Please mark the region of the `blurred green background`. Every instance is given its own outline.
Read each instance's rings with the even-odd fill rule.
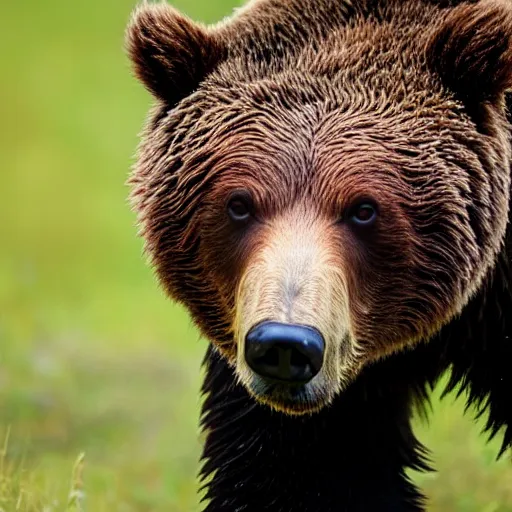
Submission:
[[[42,1],[2,2],[1,5],[0,154],[0,442],[0,490],[0,511],[53,511],[73,509],[68,503],[69,488],[85,493],[82,508],[91,512],[198,511],[195,480],[201,439],[198,428],[200,361],[206,346],[184,312],[165,299],[142,255],[142,241],[136,237],[135,218],[128,206],[126,180],[151,98],[132,77],[123,49],[124,29],[135,2],[131,0]],[[450,398],[435,406],[430,426],[418,422],[419,435],[433,450],[439,473],[415,477],[431,496],[430,511],[512,512],[512,466],[506,458],[495,464],[498,442],[486,446],[477,426],[462,416],[463,404]],[[174,4],[199,21],[215,21],[230,13],[237,0],[176,0]],[[71,473],[79,453],[85,452],[83,475]]]

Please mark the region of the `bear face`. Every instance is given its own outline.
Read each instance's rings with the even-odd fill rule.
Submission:
[[[256,399],[289,414],[312,412],[330,403],[368,364],[429,339],[463,311],[469,300],[482,290],[502,244],[508,222],[510,191],[510,132],[505,110],[505,93],[511,83],[511,11],[507,4],[489,1],[445,7],[431,3],[383,1],[372,11],[363,1],[358,8],[326,0],[317,11],[306,0],[253,1],[231,19],[213,27],[202,27],[165,5],[145,6],[137,11],[128,30],[129,51],[138,76],[158,100],[143,135],[137,164],[130,181],[146,247],[158,276],[169,295],[186,306],[201,330],[235,369],[239,379]],[[263,377],[247,362],[248,335],[265,322],[311,327],[321,339],[321,362],[311,377],[291,383]]]

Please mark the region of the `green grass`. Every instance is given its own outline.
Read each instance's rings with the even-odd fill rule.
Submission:
[[[135,2],[124,0],[109,1],[30,0],[2,3],[0,110],[2,125],[0,151],[0,439],[9,439],[0,455],[0,511],[4,511],[179,512],[198,511],[195,478],[201,439],[197,428],[201,356],[206,346],[183,310],[166,301],[144,259],[127,201],[126,180],[150,98],[131,76],[123,50],[123,30]],[[417,477],[432,497],[431,511],[499,512],[512,511],[512,466],[509,460],[493,462],[498,442],[486,446],[469,418],[462,419],[462,404],[436,404],[430,427],[418,425],[421,438],[432,448],[440,471],[437,475]],[[237,0],[180,1],[174,3],[199,20],[213,21],[229,13]],[[84,452],[83,469],[74,467]],[[76,492],[85,499],[72,502]]]

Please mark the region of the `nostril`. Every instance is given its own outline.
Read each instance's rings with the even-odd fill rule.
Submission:
[[[290,363],[292,366],[301,367],[311,364],[311,360],[309,359],[301,353],[299,351],[293,350],[291,353]]]
[[[311,327],[293,324],[283,324],[275,322],[265,322],[252,328],[246,337],[245,354],[246,360],[251,369],[263,377],[294,383],[303,383],[309,381],[320,371],[323,361],[324,345],[323,338],[317,330]]]
[[[254,358],[255,362],[271,366],[279,366],[279,349],[276,347],[272,347],[265,352],[262,356]]]
[[[280,344],[270,348],[261,356],[253,358],[253,362],[259,365],[265,365],[271,367],[278,367],[284,365],[290,366],[291,367],[304,368],[311,364],[311,360],[298,351],[290,348],[285,345]]]

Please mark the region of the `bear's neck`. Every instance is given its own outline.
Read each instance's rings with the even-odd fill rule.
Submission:
[[[235,380],[231,368],[210,348],[206,358],[206,377],[203,389],[206,396],[203,408],[202,425],[206,433],[201,476],[205,482],[205,512],[231,511],[256,512],[267,510],[274,512],[394,511],[420,511],[422,498],[404,473],[407,468],[427,470],[422,458],[423,448],[415,438],[410,427],[411,403],[414,393],[424,394],[424,381],[415,383],[415,376],[399,358],[393,364],[402,367],[381,369],[376,365],[371,379],[360,379],[330,407],[311,416],[297,417],[286,416],[256,403]]]

